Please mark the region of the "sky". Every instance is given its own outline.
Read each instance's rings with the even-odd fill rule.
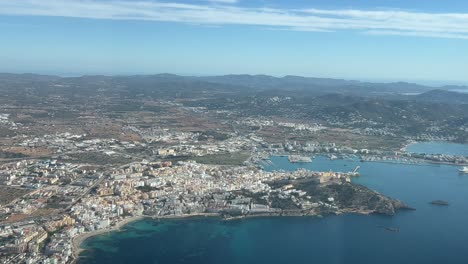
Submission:
[[[101,74],[112,75],[170,73],[186,75],[261,74],[278,76],[293,75],[364,80],[397,81],[414,81],[422,83],[438,83],[468,84],[468,3],[463,0],[161,0],[0,0],[0,72],[22,73],[26,72],[63,75]]]

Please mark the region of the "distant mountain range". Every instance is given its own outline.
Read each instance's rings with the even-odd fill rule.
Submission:
[[[439,102],[443,103],[460,104],[464,104],[468,103],[468,93],[464,93],[435,89],[437,90],[432,90],[418,95],[416,96],[416,100],[428,102]]]
[[[388,96],[392,97],[405,96],[418,100],[424,101],[460,103],[467,103],[466,94],[451,91],[468,91],[468,86],[451,86],[433,87],[405,82],[383,83],[373,83],[350,80],[294,76],[276,77],[265,75],[230,75],[199,77],[168,74],[118,76],[91,76],[87,75],[79,77],[62,77],[46,75],[28,74],[18,74],[0,73],[0,88],[20,88],[24,86],[46,89],[59,86],[80,88],[77,92],[92,92],[96,89],[122,90],[126,93],[133,93],[144,94],[158,92],[164,92],[176,94],[183,93],[189,97],[191,93],[200,92],[222,92],[260,93],[286,96],[291,94],[298,95],[317,96],[332,93],[359,96]]]
[[[207,81],[217,83],[246,86],[259,89],[298,90],[304,90],[320,92],[347,93],[347,92],[356,93],[374,92],[379,93],[416,93],[428,91],[435,88],[416,84],[403,82],[389,83],[375,83],[363,82],[351,80],[307,77],[295,76],[276,77],[265,75],[223,75],[225,76],[201,77],[198,78]],[[440,89],[447,89],[444,87],[440,87]]]

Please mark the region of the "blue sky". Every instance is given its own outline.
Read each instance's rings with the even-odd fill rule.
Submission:
[[[167,72],[179,74],[204,75],[237,73],[283,75],[293,75],[386,81],[401,80],[425,82],[438,81],[445,83],[468,83],[468,3],[464,0],[294,0],[171,0],[161,1],[141,0],[137,1],[125,0],[0,0],[0,72],[28,72],[67,75],[94,74],[149,74]]]

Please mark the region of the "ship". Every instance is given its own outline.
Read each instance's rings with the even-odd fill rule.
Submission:
[[[468,166],[466,166],[464,167],[458,171],[461,173],[465,173],[468,174]]]
[[[308,163],[312,162],[312,159],[309,157],[302,156],[296,155],[289,155],[288,158],[289,162],[294,163]]]

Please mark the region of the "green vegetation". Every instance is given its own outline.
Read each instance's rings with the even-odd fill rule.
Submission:
[[[279,196],[275,195],[271,195],[270,197],[271,203],[271,207],[276,208],[280,208],[284,210],[295,210],[300,209],[300,207],[290,199],[288,199],[280,198]]]
[[[193,157],[192,160],[194,160],[198,163],[204,164],[225,165],[230,165],[234,166],[239,165],[243,165],[244,161],[245,161],[251,156],[247,153],[243,152],[235,152],[237,153],[232,153],[216,154],[198,157]]]
[[[29,192],[29,190],[27,189],[12,187],[4,186],[0,186],[0,204],[3,205],[8,203],[20,197],[21,197]]]
[[[162,113],[166,111],[167,109],[163,107],[159,106],[151,105],[144,105],[143,107],[143,111],[147,111],[157,113]]]
[[[130,162],[133,161],[129,158],[114,155],[110,156],[106,154],[98,152],[85,152],[81,153],[69,154],[70,157],[78,162],[82,163],[86,163],[99,165],[118,164],[125,164]]]
[[[16,131],[3,127],[0,127],[0,137],[12,137],[17,135]]]
[[[55,111],[52,116],[53,118],[66,119],[77,119],[75,118],[79,117],[79,113],[70,111]]]
[[[198,138],[199,141],[205,141],[211,138],[212,139],[219,141],[221,141],[225,140],[229,138],[229,135],[222,133],[221,133],[214,131],[203,131],[198,133],[200,133],[200,135]]]
[[[227,165],[234,166],[243,165],[244,161],[246,161],[250,156],[250,154],[246,152],[237,152],[235,153],[225,153],[215,154],[203,156],[178,156],[168,157],[163,160],[173,161],[171,162],[184,161],[193,160],[200,164],[223,165]]]
[[[139,186],[141,187],[137,187],[136,189],[143,192],[149,192],[154,191],[159,189],[155,187],[145,186]]]
[[[108,106],[107,110],[113,112],[126,112],[137,111],[141,111],[143,107],[143,104],[140,102],[128,101],[124,101],[113,105]]]
[[[23,158],[28,157],[28,156],[21,153],[16,153],[10,152],[0,151],[0,159],[10,159]]]
[[[51,242],[52,241],[52,237],[56,234],[60,233],[64,228],[63,225],[61,228],[60,226],[57,230],[53,231],[47,231],[47,235],[48,235],[46,239],[40,244],[39,245],[39,249],[42,253],[45,249],[45,246]]]

